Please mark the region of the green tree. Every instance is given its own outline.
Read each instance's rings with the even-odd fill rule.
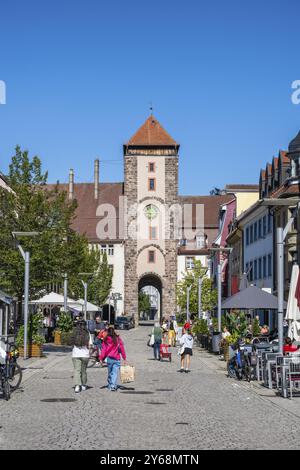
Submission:
[[[139,313],[144,312],[149,312],[150,308],[151,308],[151,304],[149,295],[146,293],[141,291],[139,292],[138,301],[138,307]]]
[[[198,311],[198,282],[199,278],[203,278],[202,285],[202,294],[201,298],[202,302],[202,311],[210,311],[217,304],[217,290],[212,288],[212,280],[206,276],[200,260],[196,260],[194,264],[194,268],[186,272],[182,281],[178,282],[176,287],[177,297],[177,303],[181,310],[186,312],[187,296],[187,288],[191,286],[190,295],[190,312],[192,318],[196,316]]]
[[[88,273],[90,274],[79,276],[72,276],[69,280],[68,288],[70,297],[77,299],[84,297],[84,289],[81,280],[88,282],[87,299],[91,302],[101,307],[107,300],[112,287],[113,271],[109,265],[106,253],[101,255],[99,250],[85,245],[83,252],[82,261],[78,272],[83,273]]]
[[[42,173],[42,162],[36,155],[31,161],[27,151],[23,152],[18,146],[9,168],[8,181],[12,192],[0,188],[0,287],[18,298],[21,305],[24,288],[24,261],[11,234],[12,231],[39,231],[39,236],[32,238],[24,238],[20,241],[24,249],[29,251],[31,256],[30,269],[30,298],[38,297],[43,291],[48,291],[51,283],[61,282],[63,273],[68,273],[69,278],[76,277],[85,259],[88,248],[88,242],[84,237],[74,231],[71,227],[77,205],[75,200],[69,202],[66,191],[60,191],[58,185],[46,188],[47,173]]]

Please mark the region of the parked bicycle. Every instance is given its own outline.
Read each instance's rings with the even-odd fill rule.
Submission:
[[[255,347],[244,343],[238,342],[232,346],[234,351],[234,355],[228,363],[227,370],[229,377],[239,380],[245,379],[249,382],[252,380],[256,380],[256,374],[257,356],[255,352]]]
[[[0,384],[2,393],[7,402],[10,398],[11,392],[15,390],[20,386],[22,379],[22,370],[18,363],[17,364],[17,359],[19,356],[18,350],[14,344],[8,344],[6,341],[7,349],[4,363],[0,365]]]

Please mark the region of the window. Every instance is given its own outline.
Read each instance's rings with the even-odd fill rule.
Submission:
[[[262,237],[262,222],[261,218],[258,222],[258,239],[261,239]]]
[[[156,187],[156,179],[154,178],[149,178],[148,181],[148,190],[151,191],[155,191]]]
[[[106,252],[107,250],[107,246],[105,245],[101,245],[101,250],[100,248],[101,254],[107,253]]]
[[[113,254],[114,256],[114,245],[108,245],[108,255],[112,256]]]
[[[249,238],[249,227],[247,227],[246,230],[246,245],[248,246],[250,241]]]
[[[148,262],[151,263],[155,263],[155,251],[153,250],[149,250],[148,253]]]
[[[205,236],[203,235],[199,236],[197,236],[196,239],[196,244],[197,248],[199,248],[200,249],[205,247]]]
[[[187,257],[186,260],[186,269],[189,270],[193,269],[194,267],[194,258],[192,257]]]
[[[154,162],[150,162],[149,164],[148,171],[151,172],[155,172],[155,164]]]
[[[149,239],[152,240],[156,240],[157,238],[157,227],[154,227],[150,226],[149,229]]]
[[[263,238],[267,237],[266,236],[267,229],[266,222],[266,216],[264,216],[263,219]]]
[[[255,222],[254,225],[254,241],[257,241],[257,222]]]
[[[265,279],[267,276],[267,260],[265,255],[263,258],[263,278]]]
[[[250,228],[250,244],[254,243],[253,242],[253,225],[251,225]]]
[[[268,256],[268,277],[271,277],[272,275],[272,256],[270,253]]]
[[[258,263],[258,278],[259,280],[262,279],[262,260],[263,259],[259,258]]]
[[[257,260],[255,260],[254,263],[254,270],[253,279],[256,280],[257,280]]]

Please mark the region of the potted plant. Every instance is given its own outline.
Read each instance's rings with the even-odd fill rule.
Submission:
[[[27,346],[27,353],[28,357],[42,357],[43,352],[43,348],[44,338],[40,333],[42,327],[42,323],[43,315],[39,313],[30,316],[28,325],[27,334],[28,341]],[[19,350],[19,354],[24,357],[24,326],[20,326],[16,339],[16,344]]]
[[[199,319],[198,321],[197,319],[193,325],[192,330],[193,334],[197,337],[198,342],[201,347],[206,347],[207,343],[208,335],[209,332],[207,322],[205,319]]]
[[[232,333],[231,334],[231,335],[226,337],[223,341],[224,341],[223,352],[225,361],[228,362],[230,358],[230,346],[236,343],[238,340],[240,336],[238,332],[237,331]]]
[[[73,320],[71,314],[68,312],[61,311],[57,323],[57,327],[54,333],[54,344],[59,345],[65,344],[69,344],[69,341],[71,333],[73,329]]]

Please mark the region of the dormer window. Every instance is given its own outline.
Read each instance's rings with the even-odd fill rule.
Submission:
[[[205,247],[205,236],[203,235],[198,235],[196,238],[196,247],[199,249],[201,249]]]

